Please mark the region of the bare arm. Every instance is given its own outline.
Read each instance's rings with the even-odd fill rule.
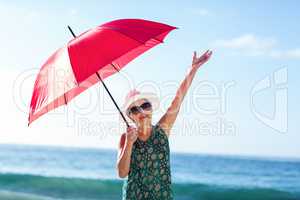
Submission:
[[[120,178],[123,178],[127,176],[130,170],[130,165],[132,149],[133,144],[135,141],[137,137],[136,129],[134,128],[129,128],[127,132],[127,133],[122,134],[119,145],[118,153],[118,157],[117,164],[118,174]]]
[[[182,103],[185,96],[199,67],[207,61],[210,57],[212,53],[211,51],[206,51],[201,57],[197,58],[196,53],[197,52],[194,52],[192,65],[186,77],[185,77],[176,93],[175,97],[166,112],[158,122],[160,127],[164,130],[168,137],[169,137],[170,133],[170,131],[176,119]]]

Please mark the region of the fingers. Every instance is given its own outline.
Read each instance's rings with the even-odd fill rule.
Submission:
[[[206,52],[202,54],[203,55],[199,58],[204,57],[210,57],[212,55],[212,51],[210,50],[206,50]],[[194,60],[197,59],[197,55],[195,50],[194,52],[193,57]]]
[[[136,128],[129,126],[131,127],[127,127],[126,140],[130,143],[128,144],[133,144],[136,140],[138,137],[138,133]]]
[[[207,59],[209,59],[211,57],[212,53],[212,51],[209,51],[207,54]]]
[[[212,54],[212,51],[211,50],[207,50],[203,55],[202,57],[207,60],[208,59],[209,59]]]
[[[210,49],[207,54],[209,56],[213,55],[212,54],[212,51]]]
[[[207,50],[206,53],[206,55],[210,56],[212,53],[212,51],[211,50]]]
[[[211,55],[212,51],[208,50],[202,55],[208,56]]]
[[[127,132],[130,133],[132,132],[136,132],[136,128],[135,128],[131,126],[129,127],[127,127]]]
[[[128,129],[127,127],[127,135],[130,135],[128,136],[133,135],[137,135],[137,129],[133,127],[129,127]]]

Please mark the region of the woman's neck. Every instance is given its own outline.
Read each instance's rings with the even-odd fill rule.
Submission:
[[[150,135],[152,129],[152,125],[151,123],[146,125],[145,124],[138,126],[138,127],[137,131],[138,129],[138,134],[142,136],[146,136]]]

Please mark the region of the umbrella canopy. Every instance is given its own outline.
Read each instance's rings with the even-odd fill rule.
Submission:
[[[44,114],[62,105],[65,105],[78,95],[99,81],[104,79],[121,70],[127,64],[135,58],[163,41],[169,32],[178,27],[152,21],[140,19],[119,19],[101,25],[85,32],[70,41],[64,46],[57,50],[42,66],[37,76],[34,86],[30,106],[28,125]]]

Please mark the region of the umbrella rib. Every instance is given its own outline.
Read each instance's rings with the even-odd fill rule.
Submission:
[[[117,69],[115,65],[112,63],[111,64],[114,68],[116,71],[120,72],[119,69]]]
[[[64,92],[64,99],[66,106],[67,104],[66,94]]]
[[[163,41],[158,39],[154,37],[155,38],[150,38],[153,39],[154,39],[160,42],[161,43],[165,43]]]
[[[138,42],[138,43],[145,44],[145,42],[143,42],[131,37],[128,35],[115,29],[113,29],[109,27],[108,29],[111,29],[129,38]]]
[[[126,34],[123,33],[116,30],[115,31],[125,36],[138,42],[144,45],[146,45],[146,43],[144,42],[140,42],[142,41],[136,40],[136,39],[131,37]],[[164,43],[164,41],[160,40],[155,37],[148,40],[148,41],[152,39],[153,39],[161,43]],[[120,72],[120,70],[116,68],[116,66],[112,63],[110,63],[114,68],[117,72]]]
[[[115,29],[112,29],[115,31],[125,36],[138,42],[145,45],[146,43],[147,42],[142,42],[132,37],[131,37],[128,35],[122,32]],[[148,40],[153,39],[161,43],[164,43],[164,41],[157,39],[156,36],[151,38]]]
[[[145,45],[145,42],[143,42],[131,37],[128,35],[124,33],[110,27],[104,27],[110,29],[111,29],[125,36],[138,42]],[[164,42],[160,40],[155,37],[153,37],[148,40],[153,39],[154,39],[162,43],[164,43]]]

